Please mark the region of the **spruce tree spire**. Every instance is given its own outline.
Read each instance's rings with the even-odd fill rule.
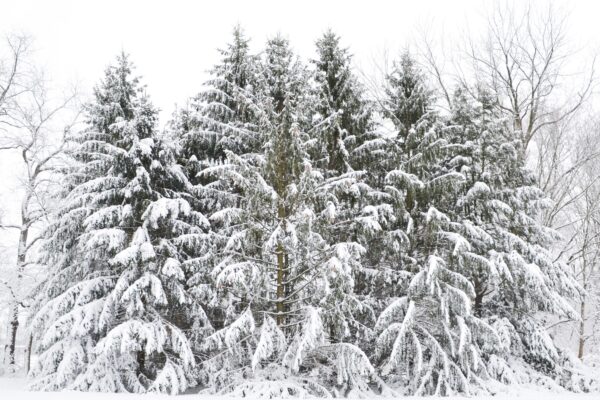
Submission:
[[[256,97],[261,85],[257,56],[250,53],[249,42],[240,26],[236,25],[233,30],[231,42],[223,49],[219,50],[221,57],[220,62],[210,71],[211,77],[205,84],[206,88],[193,99],[190,106],[191,110],[186,110],[186,123],[183,131],[176,133],[182,138],[186,157],[204,161],[222,161],[225,157],[225,151],[233,151],[239,153],[257,151],[260,141],[257,131],[258,110]],[[195,168],[194,173],[199,172],[199,167],[195,166],[196,161],[190,163],[189,168]]]
[[[409,52],[405,51],[401,56],[400,60],[393,63],[392,72],[387,76],[388,85],[386,89],[387,98],[384,111],[386,116],[391,118],[396,127],[401,130],[403,135],[406,135],[411,128],[428,112],[433,102],[432,93],[427,87],[422,73],[416,64],[416,62]]]
[[[90,111],[90,117],[95,116],[103,119],[90,122],[97,123],[98,130],[107,131],[112,123],[114,123],[117,117],[121,117],[127,119],[133,118],[133,106],[132,101],[138,94],[141,89],[139,86],[139,78],[131,76],[133,72],[133,67],[129,59],[129,55],[123,52],[117,56],[114,66],[113,64],[106,69],[104,78],[94,90],[94,94],[96,101],[92,106],[105,107],[101,110]]]
[[[326,161],[323,166],[328,170],[342,173],[351,170],[351,153],[363,139],[371,127],[371,111],[368,104],[364,98],[363,89],[358,82],[352,71],[351,56],[346,48],[340,46],[340,37],[328,29],[316,43],[317,51],[317,57],[313,62],[316,68],[315,79],[317,86],[317,93],[318,101],[315,110],[319,118],[316,132],[318,140],[318,149],[326,153],[321,155]]]

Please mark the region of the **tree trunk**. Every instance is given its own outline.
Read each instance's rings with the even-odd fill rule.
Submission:
[[[276,175],[274,178],[274,188],[279,198],[277,209],[277,219],[279,224],[284,227],[286,222],[287,212],[284,199],[285,199],[288,170],[288,160],[286,159],[285,142],[276,142],[275,150],[276,152],[275,167]],[[276,322],[278,326],[283,325],[285,320],[284,316],[285,306],[286,280],[286,269],[287,259],[283,243],[279,242],[276,251],[277,264],[276,285]],[[283,102],[278,103],[280,113],[283,109]]]
[[[19,315],[19,304],[15,301],[12,306],[10,327],[11,327],[10,334],[9,355],[8,353],[9,366],[9,370],[14,373],[16,369],[15,351],[16,353],[16,340],[19,323],[18,317]]]
[[[276,309],[277,313],[276,320],[278,326],[281,326],[284,322],[284,309],[285,287],[284,281],[285,275],[285,257],[283,245],[280,243],[277,248],[277,277],[276,294],[277,298]],[[278,218],[282,223],[285,216],[285,210],[282,204],[278,208]]]
[[[584,294],[583,294],[580,306],[580,319],[579,334],[578,353],[578,357],[580,360],[583,359],[584,354],[585,338],[586,302],[586,298],[585,294],[588,289],[587,260],[584,256],[582,265],[582,269],[583,285]],[[582,249],[584,253],[583,254],[587,251],[587,240],[584,244]]]
[[[578,353],[578,357],[581,361],[582,360],[584,355],[585,337],[585,307],[586,309],[585,296],[581,303],[580,308],[580,314],[581,318],[579,330],[579,338]]]
[[[9,367],[12,371],[16,371],[16,365],[15,356],[17,335],[19,326],[19,322],[20,300],[16,298],[17,294],[13,293],[14,298],[11,313],[11,329],[9,349]],[[27,222],[23,217],[21,232],[20,230],[17,259],[17,280],[15,286],[18,294],[21,288],[21,283],[25,266],[26,258],[28,233]]]
[[[473,309],[475,316],[479,317],[479,318],[483,316],[483,301],[487,291],[487,286],[478,276],[473,280],[475,295]]]
[[[30,368],[31,364],[31,356],[32,350],[33,336],[34,335],[30,334],[27,349],[26,368],[26,373],[29,373]]]

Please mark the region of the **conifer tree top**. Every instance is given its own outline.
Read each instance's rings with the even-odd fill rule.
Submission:
[[[239,24],[234,27],[232,34],[232,40],[226,45],[226,49],[220,49],[221,59],[221,63],[215,66],[212,71],[214,75],[222,78],[242,88],[246,86],[248,82],[248,73],[249,44],[250,40],[246,37],[241,26]]]
[[[394,63],[392,71],[387,77],[388,85],[386,92],[388,99],[386,107],[386,115],[391,118],[397,127],[409,130],[429,109],[433,102],[433,97],[431,92],[426,85],[425,79],[421,71],[416,62],[409,52],[405,51],[402,55],[399,61]]]
[[[95,101],[92,105],[88,106],[88,114],[90,118],[89,122],[97,129],[103,132],[109,131],[109,126],[119,117],[129,120],[133,118],[135,109],[134,100],[142,90],[139,81],[139,77],[131,76],[135,68],[129,57],[124,51],[116,57],[115,63],[106,68],[104,77],[94,90]]]

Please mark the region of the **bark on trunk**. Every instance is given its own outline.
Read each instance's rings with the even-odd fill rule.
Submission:
[[[9,353],[8,357],[9,363],[9,368],[13,373],[16,368],[16,359],[15,355],[16,349],[16,340],[19,323],[18,319],[19,313],[19,308],[18,304],[14,301],[11,312],[10,335]]]
[[[29,339],[27,350],[26,367],[26,373],[29,373],[30,368],[31,364],[31,356],[32,350],[33,336],[34,335],[30,334]]]
[[[585,337],[585,303],[585,299],[581,302],[580,309],[580,314],[581,318],[579,330],[579,338],[578,353],[578,357],[581,361],[582,360],[584,355]]]
[[[19,326],[19,319],[20,303],[19,299],[14,298],[11,313],[11,329],[9,349],[9,368],[14,371],[16,366],[15,356],[17,335]],[[21,287],[21,283],[25,266],[26,258],[28,233],[27,222],[24,218],[21,223],[23,227],[20,232],[19,239],[17,259],[17,273],[16,290],[19,291]],[[15,297],[18,294],[12,293]]]
[[[284,321],[284,313],[285,283],[284,285],[285,277],[285,271],[286,267],[284,249],[282,244],[279,244],[277,248],[277,278],[276,293],[277,299],[276,308],[277,314],[276,321],[278,326],[283,325]],[[285,209],[281,204],[278,209],[278,217],[281,222],[285,217]]]

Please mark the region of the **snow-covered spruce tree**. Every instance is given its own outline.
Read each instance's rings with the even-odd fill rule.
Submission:
[[[410,244],[408,260],[401,269],[408,279],[408,287],[380,316],[375,329],[380,332],[377,356],[382,362],[381,372],[394,384],[407,385],[409,392],[423,394],[441,394],[487,390],[486,380],[494,379],[504,382],[518,382],[525,379],[513,361],[521,359],[540,370],[540,363],[554,368],[560,357],[550,338],[534,316],[539,311],[565,315],[574,315],[563,295],[574,295],[577,285],[564,267],[553,262],[546,248],[553,235],[535,219],[546,201],[523,164],[516,138],[506,126],[503,119],[490,114],[489,100],[482,96],[480,109],[467,105],[460,91],[455,100],[455,108],[448,123],[431,111],[433,100],[427,91],[425,79],[409,56],[405,55],[389,81],[390,88],[385,110],[398,127],[399,168],[387,174],[388,190],[396,200],[394,206],[407,212],[406,230]]]
[[[387,307],[379,316],[375,329],[378,333],[375,358],[380,367],[381,374],[393,386],[414,394],[449,394],[455,392],[471,392],[481,386],[481,379],[487,377],[482,357],[485,347],[493,344],[495,335],[491,327],[472,313],[472,301],[475,295],[473,285],[457,266],[457,261],[464,257],[470,246],[467,238],[449,229],[454,222],[447,206],[455,201],[465,178],[460,172],[446,170],[444,164],[449,150],[442,119],[431,109],[434,101],[427,87],[425,78],[409,54],[405,53],[388,78],[387,98],[384,103],[384,112],[392,121],[398,130],[394,145],[400,150],[395,161],[397,168],[388,172],[385,179],[399,225],[406,234],[409,245],[401,253],[401,262],[391,268],[392,283],[396,288],[387,299]]]
[[[200,93],[190,100],[185,108],[175,113],[169,129],[181,145],[180,161],[194,186],[194,192],[202,211],[208,215],[212,213],[209,247],[203,254],[197,254],[183,263],[192,273],[188,282],[192,288],[190,292],[202,305],[213,328],[219,330],[231,322],[232,300],[225,291],[219,291],[211,273],[219,261],[217,254],[222,253],[230,238],[222,229],[223,223],[218,216],[240,206],[240,193],[235,181],[222,178],[220,171],[228,169],[227,151],[251,161],[260,152],[263,144],[259,135],[258,120],[262,112],[257,99],[262,80],[260,59],[249,52],[249,41],[244,35],[241,27],[235,26],[231,41],[221,52],[221,59],[210,71],[211,76]],[[200,381],[205,385],[212,377],[210,368],[205,368],[203,363],[198,368]]]
[[[452,211],[454,222],[451,230],[469,240],[469,251],[456,260],[457,267],[473,284],[475,295],[473,301],[474,313],[492,326],[502,339],[500,349],[496,353],[488,352],[483,355],[491,377],[507,383],[536,379],[546,375],[565,385],[577,385],[563,366],[563,356],[544,327],[544,322],[549,314],[574,319],[576,314],[567,300],[578,294],[578,286],[566,265],[556,261],[548,249],[557,238],[556,233],[541,224],[540,214],[548,204],[548,200],[536,185],[532,173],[525,168],[518,134],[511,129],[510,118],[495,114],[492,96],[482,91],[473,100],[465,89],[458,89],[454,96],[453,111],[447,135],[453,157],[448,159],[447,168],[460,173],[466,178]],[[530,377],[532,370],[542,374]]]
[[[221,52],[221,60],[212,69],[210,79],[206,82],[202,91],[188,102],[187,107],[176,113],[171,123],[170,129],[181,146],[180,160],[191,182],[195,184],[194,193],[200,204],[200,210],[205,213],[218,215],[217,212],[238,205],[238,197],[235,186],[211,172],[222,167],[225,162],[225,152],[230,151],[240,156],[258,152],[263,144],[259,136],[258,127],[258,119],[261,112],[256,97],[262,81],[259,58],[249,52],[249,41],[244,35],[240,26],[235,26],[231,41]],[[213,255],[219,252],[226,245],[228,237],[221,235],[211,235],[209,250],[185,262],[194,270],[189,282],[194,288],[193,295],[201,301],[215,329],[221,329],[226,322],[227,300],[218,297],[209,275],[217,261]],[[219,222],[213,218],[212,223],[218,231]],[[203,380],[207,379],[206,374],[202,373]]]
[[[407,242],[405,233],[397,226],[397,218],[391,205],[392,197],[378,186],[385,174],[380,168],[390,156],[386,154],[394,143],[383,138],[375,129],[372,105],[366,98],[363,88],[352,71],[351,58],[347,49],[341,47],[339,37],[329,30],[316,43],[318,58],[313,61],[316,67],[315,84],[318,102],[315,111],[314,127],[310,131],[320,151],[314,159],[315,167],[325,178],[322,202],[321,206],[329,213],[329,223],[322,233],[331,242],[337,241],[351,243],[364,249],[361,259],[352,270],[354,292],[361,303],[359,320],[349,336],[353,342],[368,352],[373,349],[373,325],[383,303],[381,299],[390,295],[388,289],[395,290],[394,285],[389,285],[390,269],[400,262],[400,250]],[[373,152],[378,160],[373,164]],[[331,340],[340,340],[333,335]]]
[[[231,188],[236,201],[212,214],[210,218],[217,236],[223,237],[226,246],[218,252],[218,261],[212,275],[217,292],[215,303],[225,310],[223,327],[206,340],[204,350],[209,354],[203,364],[209,375],[209,385],[216,391],[234,391],[241,394],[259,390],[263,395],[300,395],[305,392],[327,395],[332,384],[339,390],[365,389],[373,370],[365,354],[353,344],[342,342],[349,334],[355,319],[354,314],[360,304],[353,296],[353,269],[357,266],[362,248],[354,243],[338,242],[332,243],[321,234],[332,217],[326,199],[328,190],[322,174],[313,169],[306,149],[311,137],[306,133],[313,118],[306,111],[310,101],[309,78],[305,68],[293,54],[286,39],[278,36],[268,42],[264,58],[264,88],[260,95],[260,111],[259,130],[265,141],[260,152],[239,155],[228,150],[226,163],[201,172],[225,182],[222,186]]]
[[[201,167],[197,163],[204,165],[221,161],[225,158],[225,151],[231,151],[237,154],[257,151],[260,141],[257,130],[257,113],[255,96],[261,84],[259,57],[250,53],[249,40],[245,36],[240,25],[234,27],[232,40],[223,50],[219,50],[222,59],[210,70],[211,78],[204,84],[205,88],[191,100],[188,108],[183,111],[182,119],[186,120],[180,127],[186,161],[190,170],[196,168],[197,173]]]
[[[82,132],[74,157],[79,163],[65,178],[68,185],[63,207],[49,231],[46,246],[51,273],[42,291],[40,308],[32,323],[36,346],[37,360],[31,371],[32,388],[42,390],[74,389],[96,391],[158,392],[179,393],[194,383],[195,360],[185,331],[192,329],[198,332],[208,325],[202,310],[187,292],[182,264],[188,249],[201,246],[207,221],[202,214],[193,211],[189,184],[180,167],[175,164],[173,151],[156,133],[157,112],[132,74],[132,65],[123,53],[114,65],[107,69],[104,79],[95,91],[95,100],[87,109],[89,128]]]
[[[352,170],[350,153],[362,142],[364,136],[373,126],[371,116],[371,106],[366,100],[363,89],[352,71],[351,56],[346,48],[340,46],[340,37],[329,29],[316,43],[317,57],[313,62],[316,70],[314,77],[316,85],[316,94],[317,102],[314,109],[315,114],[314,129],[317,148],[320,152],[315,160],[316,167],[339,174]]]

